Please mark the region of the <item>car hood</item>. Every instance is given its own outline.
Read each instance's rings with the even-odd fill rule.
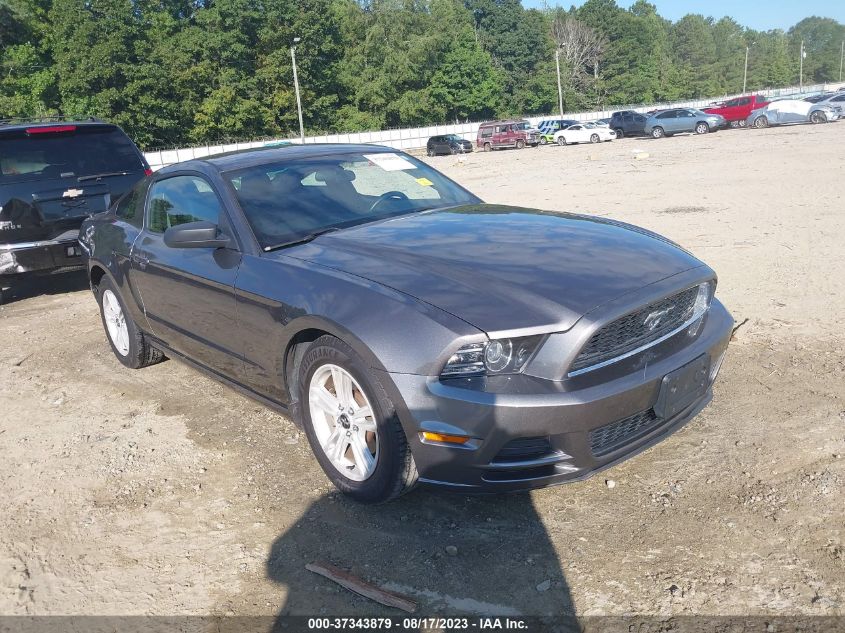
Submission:
[[[356,275],[394,289],[442,309],[490,334],[542,328],[548,331],[566,331],[582,316],[599,305],[632,291],[703,264],[669,240],[633,226],[597,218],[514,207],[480,204],[417,213],[324,235],[309,243],[278,252],[282,256],[291,256]]]

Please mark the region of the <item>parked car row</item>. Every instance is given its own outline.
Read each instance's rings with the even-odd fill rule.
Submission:
[[[791,123],[825,123],[845,117],[845,90],[837,92],[825,93],[800,100],[785,99],[772,101],[758,95],[743,96],[717,103],[704,109],[688,108],[672,108],[642,113],[631,110],[614,112],[610,118],[583,123],[573,119],[552,118],[543,120],[534,129],[527,120],[507,120],[484,123],[478,129],[475,148],[485,151],[506,148],[521,149],[525,147],[551,144],[566,145],[580,143],[596,143],[629,137],[650,136],[657,139],[683,133],[705,134],[732,127],[743,128],[749,126],[758,128]],[[430,137],[427,146],[428,155],[471,152],[473,148],[471,142],[456,135]]]

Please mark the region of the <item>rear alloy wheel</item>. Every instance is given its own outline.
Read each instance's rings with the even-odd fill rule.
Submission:
[[[113,352],[120,362],[127,367],[134,369],[145,367],[159,362],[164,359],[163,353],[151,345],[128,314],[116,288],[108,277],[104,277],[96,288],[97,297],[101,310],[101,317],[108,340]]]
[[[492,151],[492,147],[491,143],[487,142],[488,143],[484,143],[483,147],[483,151],[488,152]]]
[[[823,123],[827,122],[827,117],[825,113],[820,111],[814,111],[810,116],[810,121],[815,124]]]
[[[594,144],[600,142],[600,138],[598,134],[594,133],[590,136],[590,142]]]
[[[620,128],[618,128],[614,130],[616,134],[616,139],[620,139],[624,138],[624,130]]]
[[[378,379],[353,349],[342,341],[327,334],[311,344],[301,362],[299,377],[302,422],[314,453],[327,476],[339,490],[360,502],[377,503],[388,501],[410,490],[417,481],[417,472],[404,431],[397,417],[395,408]]]
[[[767,128],[769,124],[767,117],[761,116],[754,120],[753,124],[754,128],[759,129]]]
[[[665,136],[665,132],[663,128],[658,126],[659,127],[654,127],[652,131],[652,137],[656,139],[659,139],[664,137]]]
[[[747,123],[746,119],[742,119],[738,121],[737,124],[739,128],[745,128],[747,127]]]
[[[700,135],[702,134],[706,134],[710,132],[710,128],[708,124],[704,122],[699,122],[695,128],[695,133]]]
[[[557,138],[557,142],[559,146],[566,146],[567,144],[567,142],[564,136],[560,136]]]
[[[521,139],[518,139],[516,142],[516,148],[519,149],[523,149],[525,146],[525,141]]]

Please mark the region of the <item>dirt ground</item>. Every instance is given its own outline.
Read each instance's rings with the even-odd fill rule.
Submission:
[[[670,236],[719,272],[718,294],[741,326],[732,342],[711,405],[682,431],[637,457],[588,481],[519,496],[469,497],[419,490],[386,507],[359,507],[334,493],[294,424],[173,360],[138,372],[122,368],[108,348],[94,300],[78,275],[26,284],[0,312],[0,614],[394,614],[398,613],[356,596],[303,569],[311,560],[325,560],[418,601],[423,614],[842,614],[845,609],[845,213],[843,202],[845,122],[821,126],[725,132],[660,140],[627,139],[597,146],[548,147],[428,160],[488,201],[595,214],[643,225]]]

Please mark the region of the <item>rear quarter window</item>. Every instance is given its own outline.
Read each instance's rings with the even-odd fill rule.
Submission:
[[[148,181],[145,179],[140,182],[131,190],[119,200],[115,208],[115,215],[122,220],[139,228],[143,225],[143,218],[144,200],[148,185]]]

